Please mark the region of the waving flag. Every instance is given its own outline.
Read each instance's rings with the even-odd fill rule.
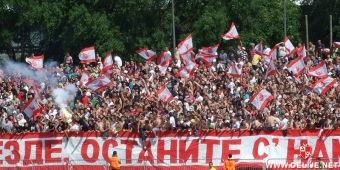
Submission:
[[[143,57],[144,58],[149,61],[151,61],[157,58],[157,53],[151,50],[148,50],[148,48],[143,48],[141,49],[136,51],[136,53]]]
[[[305,70],[305,65],[304,60],[300,57],[298,57],[292,61],[287,65],[292,72],[295,77],[297,77],[301,75]]]
[[[156,94],[162,101],[166,103],[170,102],[173,98],[172,94],[171,93],[166,86],[167,85],[163,85],[156,93]]]
[[[259,43],[259,45],[258,43],[255,47],[256,54],[261,55],[262,57],[263,53],[263,44],[261,40]]]
[[[95,62],[95,50],[93,46],[91,47],[90,47],[82,49],[78,56],[80,60],[81,63],[86,63]]]
[[[40,112],[40,108],[38,104],[36,103],[35,98],[31,98],[23,107],[23,109],[22,109],[25,114],[29,117],[31,117],[39,113]]]
[[[112,71],[114,64],[113,59],[111,53],[109,52],[104,59],[103,63],[103,67],[101,71],[101,74],[108,76],[112,74],[113,73],[113,69]]]
[[[143,79],[141,79],[141,82],[144,84],[147,98],[151,98],[151,93],[149,89],[149,84]]]
[[[193,49],[192,35],[190,34],[186,39],[178,44],[178,50],[180,54],[180,55],[188,53],[194,50]]]
[[[275,46],[276,47],[272,48],[269,54],[270,60],[274,62],[275,64],[277,61],[277,47]]]
[[[162,65],[161,66],[168,64],[168,62],[172,61],[171,60],[171,56],[169,52],[165,51],[163,51],[159,57],[158,60],[158,65]]]
[[[222,35],[222,38],[226,40],[237,39],[240,37],[233,21],[232,24],[229,30],[226,34]]]
[[[104,76],[100,76],[102,77],[99,77],[93,80],[88,82],[86,85],[87,87],[95,92],[99,92],[103,90],[107,87],[109,87],[113,84],[110,80],[110,79]]]
[[[178,73],[180,77],[185,78],[189,80],[191,80],[192,79],[195,72],[198,66],[196,65],[198,64],[192,63],[191,63],[187,65],[186,66],[181,68]]]
[[[320,63],[319,61],[319,64],[309,69],[309,74],[308,74],[309,76],[322,77],[327,77],[328,75],[328,73],[325,61],[321,61]]]
[[[180,58],[181,62],[185,64],[186,65],[188,65],[192,63],[195,63],[194,54],[190,52],[191,53],[185,53],[187,54],[180,55]]]
[[[340,48],[340,42],[333,42],[333,46],[337,48]]]
[[[285,57],[289,57],[290,56],[296,52],[296,49],[288,38],[287,36],[284,41],[284,43],[286,55]]]
[[[40,55],[42,56],[36,56],[28,58],[26,58],[26,62],[30,64],[32,68],[36,69],[37,70],[43,70],[44,56],[45,55]]]
[[[271,76],[275,74],[276,72],[276,68],[273,60],[270,60],[268,67],[266,71],[265,79],[266,79]]]
[[[240,78],[242,73],[242,67],[238,68],[240,67],[235,63],[233,63],[231,67],[230,66],[228,73],[227,71],[227,75],[235,78]]]
[[[90,73],[88,71],[84,70],[82,73],[82,75],[80,81],[80,86],[87,84],[90,78]]]
[[[249,102],[253,104],[258,110],[263,110],[269,101],[273,99],[273,95],[265,89],[263,89],[253,95],[250,99]]]
[[[200,54],[196,54],[195,59],[195,60],[199,60],[203,61],[206,65],[211,65],[211,64],[216,58],[216,56],[206,54],[198,53]]]
[[[21,81],[27,84],[32,87],[32,89],[34,92],[34,98],[37,99],[42,99],[42,97],[39,91],[38,86],[34,81],[35,80],[29,79],[22,79]]]
[[[324,95],[329,90],[336,82],[336,80],[332,78],[328,77],[321,79],[316,82],[311,88],[313,91],[320,95]]]
[[[217,51],[220,44],[216,44],[216,45],[209,47],[201,47],[203,48],[199,50],[199,54],[211,55],[212,56],[216,57]]]
[[[304,44],[302,47],[301,53],[297,55],[300,57],[300,55],[305,62],[307,59],[307,54],[306,49]]]

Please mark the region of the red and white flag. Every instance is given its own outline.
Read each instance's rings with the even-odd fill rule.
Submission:
[[[156,93],[156,94],[162,101],[166,103],[170,102],[173,98],[172,94],[171,93],[167,87],[165,86],[167,85],[163,85]]]
[[[232,24],[229,30],[226,34],[222,35],[222,38],[226,40],[237,39],[240,37],[233,21]]]
[[[34,92],[34,98],[37,99],[42,99],[42,97],[39,91],[38,86],[34,81],[35,80],[29,79],[22,79],[21,81],[27,84],[32,87],[32,89]]]
[[[90,78],[90,73],[88,71],[84,70],[82,73],[82,75],[80,81],[80,86],[82,86],[88,83],[88,82]]]
[[[294,46],[288,38],[287,36],[284,41],[284,43],[286,55],[285,57],[289,57],[290,56],[296,52],[296,48]]]
[[[311,88],[313,91],[320,95],[324,95],[332,86],[336,83],[336,79],[330,78],[331,77],[328,77],[321,79],[316,82]]]
[[[272,59],[268,65],[266,72],[265,79],[266,79],[271,76],[275,74],[276,72],[276,67],[273,60]]]
[[[143,79],[141,79],[141,82],[144,84],[147,98],[151,98],[151,93],[149,89],[149,84]]]
[[[216,55],[218,48],[220,44],[216,44],[216,45],[209,47],[201,47],[203,48],[199,50],[199,54],[200,54],[210,55],[215,57],[218,55]]]
[[[185,54],[190,52],[193,51],[193,46],[192,37],[191,33],[187,38],[178,44],[178,50],[180,55]]]
[[[188,65],[192,63],[195,63],[194,54],[190,52],[191,53],[185,53],[187,54],[180,55],[180,61],[186,65]]]
[[[277,61],[277,47],[275,46],[276,47],[272,48],[269,54],[270,60],[274,62],[275,64]]]
[[[262,57],[263,53],[263,42],[261,41],[260,40],[259,45],[258,43],[255,47],[256,54],[261,55]]]
[[[297,55],[300,56],[301,56],[304,61],[308,60],[307,59],[307,54],[306,49],[304,44],[302,47],[301,53]]]
[[[31,117],[39,113],[40,112],[40,108],[36,101],[35,102],[35,98],[31,98],[23,107],[23,109],[22,109],[25,114],[29,117]]]
[[[297,58],[290,62],[287,66],[289,67],[290,71],[292,71],[293,75],[296,77],[300,76],[305,70],[305,68],[306,70],[304,61],[301,57],[297,57]]]
[[[191,80],[192,79],[195,72],[198,66],[196,65],[198,64],[192,63],[191,63],[187,65],[186,66],[181,68],[178,73],[180,77],[185,78],[189,80]]]
[[[171,59],[171,54],[169,52],[165,51],[163,51],[159,57],[158,60],[158,65],[164,66],[164,65],[168,64],[169,61],[170,63]]]
[[[340,42],[333,42],[333,46],[337,48],[340,48]]]
[[[211,65],[211,64],[216,58],[216,56],[212,55],[205,54],[199,53],[200,54],[196,54],[195,59],[195,60],[199,60],[203,61],[206,65]]]
[[[240,78],[242,74],[242,67],[240,67],[235,63],[233,63],[231,67],[230,66],[228,73],[227,71],[227,75],[235,78]]]
[[[253,104],[258,110],[263,110],[269,101],[273,99],[273,95],[265,89],[263,89],[253,95],[250,99],[249,102]]]
[[[157,53],[151,50],[148,50],[148,48],[143,48],[141,49],[136,51],[136,53],[143,57],[145,59],[149,61],[151,61],[157,58]]]
[[[309,69],[309,74],[308,74],[309,76],[320,77],[327,77],[328,75],[328,73],[325,61],[321,61],[320,63],[319,61],[319,64]]]
[[[86,63],[95,62],[95,51],[94,46],[86,48],[85,48],[81,50],[78,56],[80,60],[81,63]]]
[[[110,79],[104,76],[100,76],[102,77],[99,77],[93,80],[89,81],[86,85],[87,87],[95,92],[99,92],[103,90],[107,87],[109,87],[113,84]]]
[[[30,64],[32,68],[36,69],[37,70],[43,70],[44,56],[45,55],[40,55],[42,56],[37,56],[26,58],[26,62]]]
[[[101,71],[101,74],[108,76],[112,74],[113,73],[113,69],[112,71],[114,64],[113,59],[111,53],[109,52],[104,59],[103,63],[103,67]]]

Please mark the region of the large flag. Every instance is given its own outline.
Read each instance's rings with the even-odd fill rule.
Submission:
[[[316,82],[311,88],[313,91],[320,95],[324,95],[329,90],[336,82],[336,80],[332,78],[328,77],[321,79]]]
[[[307,59],[307,54],[306,49],[304,44],[302,47],[301,53],[297,55],[300,56],[301,56],[304,61],[308,60]]]
[[[180,55],[188,53],[194,50],[193,49],[192,35],[190,34],[187,38],[178,44],[178,50],[180,54]]]
[[[340,48],[340,42],[333,42],[333,46],[337,48]]]
[[[195,63],[194,54],[190,52],[191,53],[185,53],[187,54],[180,55],[180,58],[181,62],[185,64],[186,65],[188,65],[192,63]]]
[[[296,48],[294,46],[288,38],[287,36],[284,41],[284,43],[286,55],[285,57],[289,57],[290,56],[296,52]]]
[[[253,104],[258,110],[263,110],[269,101],[273,99],[273,95],[265,89],[261,89],[260,91],[256,93],[250,98],[249,102]]]
[[[293,75],[296,77],[300,76],[305,70],[305,68],[306,70],[304,61],[301,57],[297,57],[297,58],[290,62],[287,66],[289,67],[290,71],[292,71]]]
[[[114,64],[113,59],[111,53],[109,52],[104,59],[103,63],[103,67],[101,71],[101,74],[108,76],[112,74],[113,73],[113,69],[112,71]]]
[[[181,68],[178,73],[180,77],[185,78],[189,80],[191,80],[192,79],[195,72],[198,66],[196,65],[198,64],[192,63],[191,63],[187,65],[186,66]]]
[[[44,56],[45,55],[40,55],[42,56],[37,56],[26,58],[26,62],[30,64],[32,68],[36,69],[37,70],[43,70]]]
[[[240,69],[236,63],[233,63],[231,67],[230,66],[228,73],[227,71],[227,75],[235,78],[240,78],[242,74],[242,66]]]
[[[196,54],[195,59],[196,60],[200,60],[204,62],[205,64],[210,66],[212,62],[216,59],[216,56],[212,55],[205,54],[199,53],[200,54]]]
[[[86,48],[85,48],[81,50],[78,56],[80,60],[81,63],[86,63],[95,62],[95,51],[94,46]]]
[[[164,64],[160,64],[158,65],[159,71],[159,75],[164,76],[165,75],[170,63],[170,59],[167,59],[167,60],[162,63]]]
[[[277,47],[275,46],[276,47],[272,48],[269,54],[270,60],[272,60],[275,64],[277,61]]]
[[[82,73],[82,75],[80,81],[80,86],[82,86],[88,83],[88,82],[90,78],[90,73],[88,71],[84,70]]]
[[[262,57],[263,53],[263,42],[261,41],[260,40],[259,45],[258,43],[255,47],[256,54],[261,55]]]
[[[222,35],[222,38],[226,40],[237,39],[240,37],[233,21],[232,24],[229,30],[226,34]]]
[[[265,78],[266,79],[271,76],[275,74],[276,72],[276,67],[273,60],[271,60],[267,68]]]
[[[169,53],[165,51],[163,51],[159,57],[158,60],[158,65],[165,66],[163,65],[169,64],[167,63],[171,61],[171,57],[170,53]]]
[[[216,45],[208,47],[201,47],[203,48],[199,50],[199,54],[211,55],[212,56],[216,57],[217,51],[220,44],[216,44]]]
[[[104,76],[100,76],[102,77],[99,77],[93,80],[89,81],[86,85],[87,87],[95,92],[99,92],[103,90],[107,87],[109,87],[113,84],[110,80],[110,79]]]
[[[172,94],[171,93],[166,86],[167,85],[163,85],[156,93],[156,94],[162,101],[166,103],[170,102],[173,98]]]
[[[157,53],[151,50],[148,50],[148,48],[143,48],[141,49],[136,51],[136,53],[143,57],[145,59],[149,61],[151,61],[157,58]]]
[[[22,79],[21,81],[27,84],[32,87],[32,89],[34,92],[34,98],[37,99],[42,99],[42,97],[39,91],[38,86],[34,81],[35,80],[29,79]]]
[[[27,102],[23,107],[23,109],[22,109],[25,114],[29,117],[31,117],[39,113],[40,112],[40,108],[36,101],[35,102],[35,98],[32,98],[28,101]]]
[[[147,98],[151,98],[151,93],[149,89],[149,83],[147,82],[143,79],[141,79],[141,82],[144,84]]]
[[[328,73],[325,61],[321,61],[320,63],[319,61],[319,64],[309,69],[309,74],[308,74],[309,76],[322,77],[327,77],[328,75]]]

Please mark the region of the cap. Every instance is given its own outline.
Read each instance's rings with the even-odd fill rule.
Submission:
[[[289,113],[285,113],[285,116],[288,117],[289,117]]]

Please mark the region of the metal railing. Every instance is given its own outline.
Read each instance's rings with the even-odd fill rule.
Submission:
[[[55,159],[51,160],[35,160],[3,160],[0,169],[1,170],[55,170],[110,170],[110,166],[107,160],[102,159],[96,160],[70,160],[66,159],[58,160]],[[216,158],[218,159],[190,159],[186,160],[180,159],[120,159],[121,163],[122,169],[127,170],[173,170],[171,169],[180,170],[206,170],[211,162],[216,169],[222,169],[225,161],[222,159]],[[266,169],[266,161],[262,160],[248,159],[237,159],[235,164],[237,170],[259,170]]]

